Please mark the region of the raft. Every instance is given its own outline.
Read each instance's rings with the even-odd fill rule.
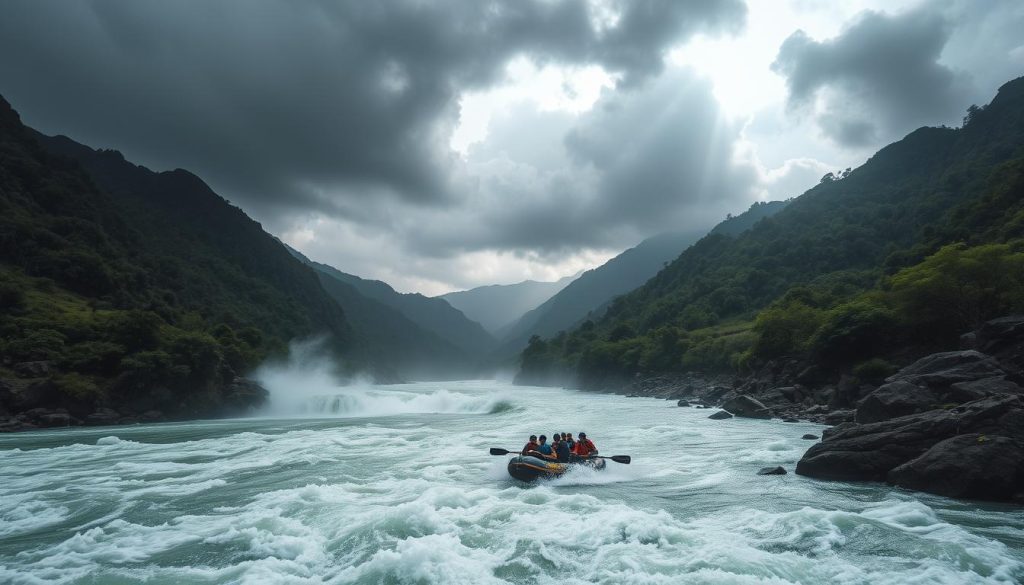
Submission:
[[[509,460],[507,468],[509,475],[516,479],[526,482],[531,482],[541,478],[556,478],[577,467],[587,467],[597,470],[603,470],[607,464],[603,458],[596,458],[584,459],[577,462],[563,463],[553,462],[530,456],[518,456]]]

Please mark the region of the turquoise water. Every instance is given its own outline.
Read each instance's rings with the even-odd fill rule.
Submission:
[[[714,583],[803,584],[1018,583],[1024,580],[1024,511],[1017,507],[956,501],[877,485],[822,482],[796,476],[755,476],[761,466],[782,465],[790,471],[810,442],[799,439],[805,432],[820,434],[821,426],[750,420],[708,421],[708,411],[675,407],[674,402],[551,389],[513,387],[499,382],[424,383],[387,387],[323,388],[299,397],[276,381],[274,410],[260,418],[23,433],[0,437],[0,583]],[[632,454],[633,465],[609,464],[604,472],[581,470],[553,481],[528,486],[507,478],[504,457],[488,456],[488,447],[520,448],[529,434],[587,431],[604,454]]]

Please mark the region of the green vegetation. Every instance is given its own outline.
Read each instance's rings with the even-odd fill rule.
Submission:
[[[0,99],[0,363],[6,371],[34,380],[45,379],[67,400],[140,409],[157,408],[173,415],[213,414],[234,376],[246,373],[269,355],[283,353],[290,339],[322,332],[331,334],[334,351],[341,352],[349,338],[348,325],[338,305],[323,292],[314,273],[292,258],[281,245],[241,212],[210,191],[199,179],[183,171],[157,174],[126,162],[117,152],[92,150],[64,138],[46,138],[24,127],[6,102]]]
[[[538,382],[560,367],[558,375],[587,384],[652,371],[705,370],[730,371],[780,357],[808,358],[834,370],[847,370],[865,362],[874,363],[861,374],[876,377],[882,369],[871,359],[954,346],[958,335],[992,317],[1024,309],[1024,274],[1021,251],[1024,234],[1024,78],[1006,84],[988,107],[972,107],[964,128],[922,128],[884,149],[859,168],[825,176],[819,184],[773,216],[762,219],[736,238],[711,233],[686,251],[642,287],[615,300],[601,320],[546,340],[534,339],[522,357],[522,379]],[[729,324],[753,324],[736,335],[727,335]]]

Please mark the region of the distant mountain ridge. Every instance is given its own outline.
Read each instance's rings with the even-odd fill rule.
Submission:
[[[586,272],[537,308],[528,312],[502,336],[499,354],[504,355],[522,350],[533,335],[549,337],[578,324],[594,312],[598,312],[617,296],[627,293],[644,284],[692,244],[707,234],[707,230],[694,230],[685,232],[661,234],[648,239],[616,256],[601,266]],[[733,236],[743,232],[763,218],[768,217],[784,208],[789,202],[776,201],[753,204],[745,213],[728,218],[711,229],[711,233]]]
[[[471,319],[479,323],[492,334],[500,337],[503,331],[512,325],[527,312],[535,308],[563,289],[580,275],[573,275],[551,282],[544,282],[529,280],[507,285],[488,285],[467,290],[448,293],[439,296]]]
[[[366,279],[343,272],[329,265],[310,260],[299,252],[289,247],[291,253],[319,273],[347,286],[364,297],[396,311],[423,332],[427,332],[458,350],[466,362],[460,369],[467,370],[466,364],[475,364],[494,347],[495,339],[478,323],[471,320],[443,299],[427,297],[418,293],[399,293],[385,282]]]

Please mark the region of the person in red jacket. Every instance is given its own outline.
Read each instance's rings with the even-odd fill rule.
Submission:
[[[537,442],[537,435],[530,435],[528,443],[524,447],[521,453],[523,455],[528,455],[531,451],[535,451],[539,448],[539,444]]]
[[[580,432],[577,440],[573,449],[573,454],[582,458],[586,458],[598,454],[598,450],[592,441],[588,439],[586,433]]]

